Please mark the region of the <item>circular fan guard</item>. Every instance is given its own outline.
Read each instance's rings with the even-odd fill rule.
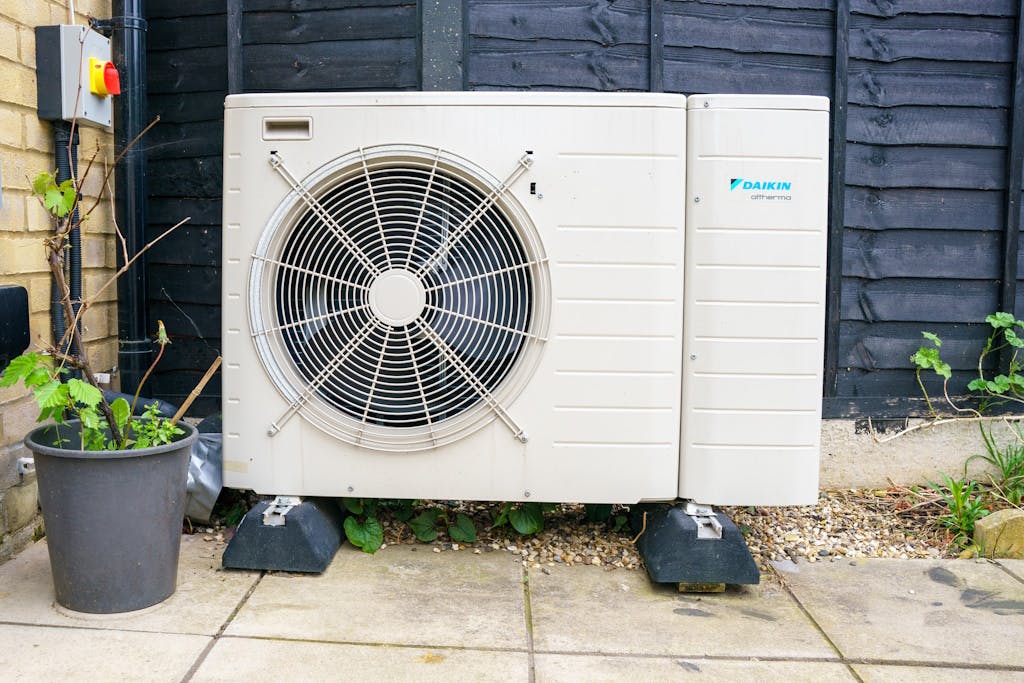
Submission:
[[[435,149],[384,147],[360,150],[314,173],[283,202],[270,221],[254,257],[250,290],[251,325],[259,354],[274,383],[299,415],[340,439],[381,450],[404,451],[434,447],[463,437],[499,417],[516,430],[503,406],[519,392],[535,366],[547,319],[547,273],[538,235],[499,182],[465,161]]]

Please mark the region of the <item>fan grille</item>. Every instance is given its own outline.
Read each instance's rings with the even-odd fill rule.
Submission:
[[[304,191],[293,192],[273,218],[253,262],[254,309],[253,331],[265,365],[284,395],[312,423],[347,441],[385,450],[417,450],[464,437],[501,414],[500,402],[512,398],[531,369],[525,360],[540,339],[547,308],[537,305],[547,284],[537,237],[494,181],[461,160],[435,150],[385,149],[365,150],[331,165],[303,183]]]

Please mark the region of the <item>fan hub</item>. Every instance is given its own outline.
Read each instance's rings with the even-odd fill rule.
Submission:
[[[408,270],[395,268],[383,272],[376,276],[369,289],[368,301],[371,311],[381,321],[392,326],[404,326],[421,316],[426,304],[426,292],[420,279]]]

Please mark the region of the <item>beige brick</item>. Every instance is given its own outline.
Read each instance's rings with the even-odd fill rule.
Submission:
[[[22,63],[32,68],[36,68],[36,50],[35,35],[33,27],[19,27],[18,33],[19,41],[19,58]]]
[[[83,337],[86,342],[106,339],[110,336],[111,324],[116,330],[116,306],[108,303],[101,303],[90,307],[83,317]]]
[[[19,58],[18,49],[18,27],[14,24],[8,21],[0,21],[0,56],[16,62]]]
[[[45,257],[44,248],[40,240],[33,238],[19,238],[6,235],[1,235],[0,240],[0,274],[9,275],[16,274],[46,272],[47,268]]]
[[[38,512],[38,489],[35,474],[26,477],[25,481],[5,491],[2,502],[4,526],[8,532],[18,531],[34,521]]]
[[[17,385],[9,387],[4,387],[0,388],[0,413],[8,403],[19,401],[23,399],[28,395],[25,389],[20,385]]]
[[[3,425],[3,431],[6,439],[14,442],[22,439],[31,429],[35,427],[39,409],[34,397],[29,397],[4,406],[0,420]]]
[[[42,312],[49,311],[51,295],[51,278],[48,276],[39,276],[28,279],[29,306],[31,312]]]
[[[31,232],[52,232],[54,229],[54,224],[51,215],[43,206],[38,197],[28,192],[25,197],[24,205],[25,211],[24,226]]]
[[[91,271],[83,274],[83,285],[85,293],[90,297],[94,296],[100,289],[110,278],[113,273],[98,271]],[[103,291],[99,296],[98,301],[105,302],[111,302],[116,300],[116,284],[112,284]]]
[[[44,25],[50,23],[50,6],[44,0],[3,0],[0,4],[0,16],[7,17],[25,26]],[[64,16],[68,13],[64,9]]]
[[[82,242],[82,260],[84,268],[103,268],[106,264],[107,251],[108,245],[105,237],[91,235],[87,232]]]
[[[21,149],[23,142],[22,119],[22,115],[18,112],[6,107],[0,107],[0,144]]]
[[[0,231],[5,232],[23,232],[25,229],[25,222],[24,203],[20,194],[16,191],[4,188],[4,199],[3,204],[0,208]]]
[[[35,109],[37,105],[36,90],[36,79],[35,70],[20,64],[6,62],[0,70],[0,93],[4,93],[4,101],[15,104]]]
[[[50,344],[51,336],[51,330],[49,314],[40,312],[38,313],[30,313],[30,338],[34,348],[39,349],[44,348]]]
[[[53,154],[53,132],[52,125],[39,119],[35,112],[24,113],[25,134],[24,143],[26,148],[44,152],[51,155]]]
[[[118,346],[116,338],[109,337],[86,345],[91,365],[96,372],[106,372],[114,368],[117,364],[117,354]],[[114,322],[116,328],[116,318]]]

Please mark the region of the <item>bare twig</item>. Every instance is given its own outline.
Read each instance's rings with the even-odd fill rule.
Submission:
[[[200,394],[217,370],[221,364],[222,360],[221,356],[218,356],[211,365],[199,382],[186,399],[172,418],[171,423],[172,425],[177,423]]]

